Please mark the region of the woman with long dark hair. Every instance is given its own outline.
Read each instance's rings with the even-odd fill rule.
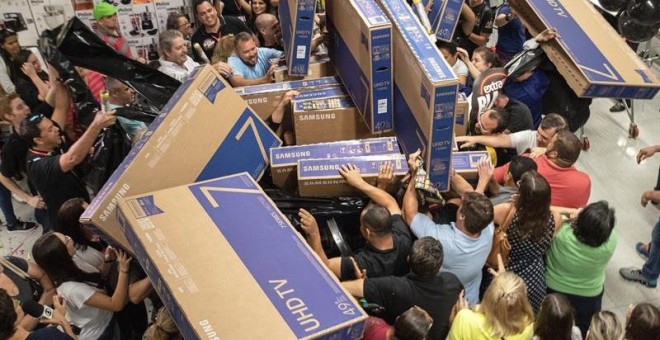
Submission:
[[[71,238],[60,233],[54,232],[43,235],[35,242],[32,249],[33,256],[38,265],[43,269],[53,282],[59,295],[67,301],[67,314],[70,318],[71,323],[81,330],[79,340],[105,340],[112,339],[115,334],[116,323],[113,318],[113,314],[123,309],[128,299],[128,275],[131,258],[120,250],[116,250],[119,267],[119,277],[117,286],[112,296],[107,295],[101,287],[101,275],[97,273],[87,273],[81,270],[73,261],[72,257],[76,251]]]
[[[519,183],[519,195],[515,202],[500,204],[494,207],[495,213],[494,221],[497,226],[503,225],[511,209],[512,220],[507,230],[508,240],[511,246],[508,264],[506,269],[517,274],[525,281],[528,291],[530,304],[536,312],[546,294],[544,258],[553,236],[555,225],[555,219],[550,210],[551,190],[549,183],[535,169],[523,174]]]
[[[16,87],[16,91],[25,102],[32,108],[36,108],[45,101],[47,95],[50,88],[48,73],[41,68],[41,65],[35,54],[29,50],[22,50],[14,56],[12,63],[15,71],[12,79]]]
[[[18,40],[18,34],[14,31],[8,28],[0,29],[0,94],[4,93],[6,95],[10,94],[16,91],[12,78],[14,73],[12,61],[13,57],[22,49]]]
[[[86,272],[99,272],[106,274],[110,265],[104,261],[105,257],[103,253],[107,245],[99,239],[100,238],[79,222],[80,217],[89,204],[82,198],[74,198],[65,202],[60,208],[56,217],[55,226],[54,230],[71,238],[76,251],[73,257],[74,263],[82,270]]]
[[[256,33],[257,32],[255,25],[255,21],[257,17],[261,14],[265,13],[276,14],[271,4],[271,0],[252,0],[250,3],[250,9],[251,7],[250,15],[246,23],[251,30]]]

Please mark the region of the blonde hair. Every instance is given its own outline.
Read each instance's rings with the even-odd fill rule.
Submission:
[[[484,314],[487,322],[492,328],[492,336],[496,338],[522,333],[526,327],[533,322],[534,316],[532,308],[528,300],[526,286],[523,280],[518,276],[511,272],[506,272],[495,277],[485,293],[481,304],[477,307],[478,311]]]
[[[161,307],[158,312],[154,323],[150,325],[143,335],[143,340],[168,340],[180,333],[177,327],[169,313],[165,308],[166,307]]]
[[[234,47],[234,37],[233,33],[228,35],[224,36],[219,40],[214,49],[212,58],[211,59],[211,63],[214,64],[218,62],[224,62],[226,63],[229,57],[233,53]]]
[[[593,315],[590,326],[587,333],[586,339],[591,340],[622,340],[624,335],[624,331],[621,323],[615,314],[609,311],[602,311]]]

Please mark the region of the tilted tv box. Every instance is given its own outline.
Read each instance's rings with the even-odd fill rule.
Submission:
[[[284,44],[283,45],[288,68],[288,74],[291,76],[306,76],[308,72],[309,60],[311,52],[311,44],[313,33],[314,16],[316,8],[317,0],[289,0],[285,1],[281,1],[278,7],[279,20]]]
[[[372,133],[378,133],[392,130],[392,51],[391,24],[383,12],[373,0],[327,1],[327,17],[331,40],[329,47],[329,54],[337,72],[359,111]]]
[[[143,194],[120,200],[119,221],[135,251],[136,256],[185,339],[361,339],[366,315],[354,300],[250,175],[242,173],[235,175]]]
[[[96,196],[82,215],[80,221],[95,227],[102,235],[109,236],[109,242],[132,250],[116,222],[116,209],[120,198],[133,195],[245,171],[257,179],[261,177],[269,163],[268,158],[269,149],[283,144],[276,136],[210,65],[196,70],[178,89],[164,108]]]
[[[451,41],[459,20],[461,11],[464,1],[462,0],[447,0],[439,1],[435,0],[431,6],[431,10],[428,14],[429,20],[437,39],[449,42]],[[426,6],[430,0],[423,0],[422,3]]]
[[[653,99],[660,89],[660,83],[652,70],[645,65],[619,34],[614,30],[588,1],[564,0],[509,0],[510,5],[518,14],[529,31],[535,35],[548,28],[553,27],[557,29],[562,39],[555,39],[540,45],[576,94],[582,97],[629,98],[646,99]]]
[[[394,69],[394,125],[396,136],[405,153],[410,154],[421,148],[423,152],[424,166],[429,174],[431,183],[440,191],[449,190],[449,175],[452,147],[455,108],[457,99],[458,81],[452,70],[426,33],[408,4],[402,0],[378,0],[380,5],[393,23]]]

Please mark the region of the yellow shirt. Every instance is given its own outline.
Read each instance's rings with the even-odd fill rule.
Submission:
[[[533,327],[533,323],[530,322],[521,333],[513,335],[508,335],[502,338],[493,337],[491,326],[487,324],[485,316],[483,313],[475,312],[469,309],[463,309],[456,315],[447,338],[449,340],[498,340],[502,339],[511,340],[527,340],[532,339],[534,332]]]

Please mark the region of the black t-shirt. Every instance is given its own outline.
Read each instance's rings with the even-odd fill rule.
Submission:
[[[208,33],[203,25],[198,28],[191,38],[191,44],[199,43],[209,60],[212,59],[214,49],[218,41],[224,36],[230,34],[236,35],[241,32],[246,32],[252,34],[252,32],[243,21],[235,17],[223,15],[219,17],[221,24],[220,30],[215,33]],[[200,62],[202,61],[195,50],[193,50],[193,57],[195,61]]]
[[[394,324],[396,317],[416,305],[427,311],[433,319],[433,325],[428,334],[428,339],[445,339],[450,328],[449,317],[451,311],[463,286],[454,274],[446,272],[442,272],[430,279],[423,279],[411,273],[404,277],[397,277],[367,278],[364,282],[364,297],[368,302],[380,305],[385,308],[384,318],[389,324]]]
[[[44,201],[47,207],[51,221],[55,221],[57,212],[63,203],[72,198],[82,198],[89,202],[90,198],[85,185],[77,173],[75,169],[67,172],[63,172],[60,166],[59,160],[62,155],[60,152],[44,153],[29,149],[27,157],[27,169],[28,177]]]
[[[510,120],[508,130],[512,133],[528,130],[533,130],[534,128],[532,116],[530,111],[528,107],[523,103],[513,98],[509,98],[509,101],[505,108],[505,110],[510,114]]]
[[[70,340],[73,339],[65,333],[61,331],[55,327],[47,327],[31,332],[25,340]]]
[[[479,35],[482,33],[492,33],[493,27],[493,12],[485,0],[483,3],[472,8],[475,15],[475,24],[472,33]],[[460,20],[455,34],[456,36],[456,41],[459,46],[467,50],[471,57],[473,52],[478,46],[468,39],[467,37],[460,28],[462,23]]]
[[[222,15],[227,16],[237,16],[246,17],[250,14],[245,12],[239,4],[237,0],[223,0],[224,6],[222,11]],[[217,0],[213,2],[215,3]]]
[[[21,303],[32,300],[33,296],[33,291],[31,286],[28,281],[23,279],[16,274],[11,270],[3,267],[3,272],[17,287],[19,292],[18,295],[13,297],[18,299]],[[28,271],[28,263],[25,259],[18,257],[9,256],[4,258],[23,271],[27,273]]]
[[[7,178],[12,178],[18,180],[22,180],[22,174],[26,173],[26,158],[29,147],[28,143],[23,139],[14,131],[12,132],[2,149],[0,168],[0,173]]]
[[[403,220],[401,215],[392,215],[392,226],[393,248],[385,251],[377,249],[368,244],[362,249],[356,252],[353,256],[357,263],[359,268],[367,270],[367,277],[400,276],[406,275],[409,271],[407,257],[412,244],[412,239],[408,227]],[[342,257],[341,264],[341,280],[351,280],[356,278],[353,264],[349,257]]]

